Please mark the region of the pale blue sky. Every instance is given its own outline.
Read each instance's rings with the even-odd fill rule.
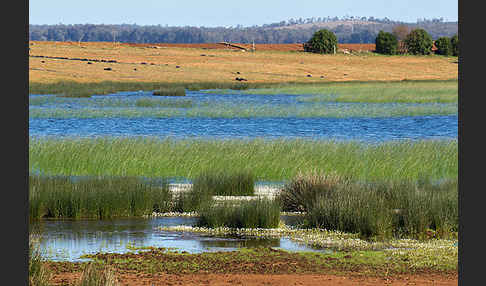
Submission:
[[[247,26],[268,24],[290,19],[335,16],[360,16],[381,18],[388,17],[388,19],[415,23],[418,18],[425,18],[429,19],[442,17],[448,21],[458,21],[458,4],[457,0],[426,1],[422,0],[397,1],[383,0],[350,1],[336,0],[331,1],[315,0],[290,1],[264,0],[217,0],[209,1],[187,0],[162,1],[152,0],[121,1],[111,0],[85,0],[81,1],[51,0],[29,0],[29,24],[123,24],[184,26],[203,26],[207,27],[240,25]]]

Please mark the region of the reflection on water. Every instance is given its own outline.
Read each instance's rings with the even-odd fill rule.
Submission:
[[[45,220],[41,222],[32,222],[32,227],[41,227],[43,236],[40,245],[42,254],[45,258],[56,261],[87,261],[78,257],[84,254],[92,254],[100,252],[109,252],[124,253],[128,251],[133,251],[133,247],[160,247],[193,253],[198,253],[212,251],[229,251],[244,247],[255,247],[259,246],[279,248],[292,251],[326,251],[313,249],[293,242],[286,238],[228,238],[207,236],[200,234],[161,231],[155,228],[162,226],[194,225],[197,219],[189,217],[162,217],[150,219],[137,218],[106,220]],[[281,216],[287,224],[298,223],[295,218]]]

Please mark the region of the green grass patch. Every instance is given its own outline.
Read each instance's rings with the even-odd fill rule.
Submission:
[[[390,142],[373,144],[350,141],[342,142],[320,140],[286,139],[265,140],[261,139],[244,140],[162,139],[146,137],[120,138],[112,137],[92,138],[29,138],[29,171],[34,172],[39,171],[46,175],[113,176],[170,177],[182,177],[193,179],[206,171],[235,173],[250,169],[256,180],[280,181],[293,179],[300,171],[305,173],[315,170],[319,172],[334,172],[338,175],[366,181],[387,179],[396,180],[425,178],[433,180],[458,178],[458,140],[427,140]]]

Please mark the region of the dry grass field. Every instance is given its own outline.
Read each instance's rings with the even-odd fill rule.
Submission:
[[[453,79],[458,77],[457,57],[429,56],[384,56],[370,52],[371,46],[340,46],[349,50],[368,50],[368,52],[359,52],[347,54],[325,55],[303,53],[299,44],[256,45],[256,52],[246,52],[219,44],[133,44],[102,42],[29,42],[29,83],[52,83],[60,81],[93,82],[109,81],[132,82],[188,82],[235,82],[236,76],[255,83],[304,82],[365,81],[422,80],[436,80]]]

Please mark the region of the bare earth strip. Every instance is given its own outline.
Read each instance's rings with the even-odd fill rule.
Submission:
[[[79,43],[65,42],[31,42],[29,48],[29,82],[49,83],[60,81],[93,82],[107,81],[134,82],[234,82],[236,77],[243,77],[250,82],[270,83],[297,82],[362,81],[422,80],[435,80],[456,79],[458,75],[457,57],[429,56],[385,56],[372,53],[321,55],[299,51],[300,44],[278,44],[257,46],[257,52],[243,52],[239,49],[229,48],[219,44],[161,44],[157,45],[127,44],[100,42]],[[69,60],[73,58],[100,60],[89,64],[84,60]],[[365,46],[356,49],[371,49]],[[347,49],[354,49],[348,45]]]
[[[144,286],[175,285],[213,285],[217,286],[230,285],[247,285],[251,286],[262,285],[276,285],[289,286],[304,285],[308,286],[329,285],[355,286],[356,285],[430,285],[444,286],[449,285],[457,285],[459,279],[455,276],[441,276],[432,274],[410,275],[405,275],[385,278],[358,276],[349,276],[318,274],[176,274],[121,274],[118,279],[122,285],[133,286],[137,285]],[[62,273],[54,276],[52,282],[56,285],[64,285],[79,278],[79,273]]]

